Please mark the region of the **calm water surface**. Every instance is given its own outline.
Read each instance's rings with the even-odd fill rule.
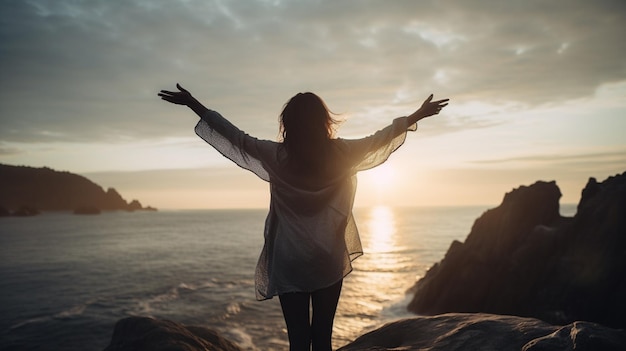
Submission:
[[[108,345],[115,321],[128,316],[149,316],[205,326],[219,331],[246,350],[287,350],[287,337],[278,299],[256,302],[254,291],[254,270],[263,242],[264,210],[202,210],[204,211],[114,212],[93,216],[78,216],[66,213],[50,213],[28,218],[0,218],[0,350],[102,350]],[[377,207],[354,210],[366,254],[353,262],[354,271],[346,278],[335,321],[334,346],[339,348],[364,332],[391,320],[411,316],[405,309],[411,296],[404,294],[428,268],[443,257],[452,240],[465,240],[473,222],[488,207],[404,208]],[[562,206],[563,215],[573,215],[574,206]]]

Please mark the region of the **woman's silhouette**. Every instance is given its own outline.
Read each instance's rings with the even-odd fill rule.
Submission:
[[[291,351],[316,350],[330,350],[333,321],[344,277],[353,270],[350,262],[362,254],[360,239],[352,213],[353,201],[356,189],[356,172],[380,165],[404,142],[407,131],[416,129],[416,122],[426,117],[438,114],[447,104],[448,99],[432,101],[432,95],[427,98],[418,110],[407,117],[396,118],[389,126],[368,137],[352,140],[333,137],[333,128],[336,123],[323,101],[314,93],[300,93],[291,98],[284,107],[280,118],[282,142],[257,139],[241,131],[218,113],[206,108],[187,91],[177,84],[178,91],[161,91],[158,95],[165,101],[189,107],[201,118],[195,128],[197,134],[221,153],[241,167],[251,171],[270,184],[271,201],[264,232],[265,243],[257,265],[255,277],[257,299],[262,300],[278,295],[287,327]],[[314,313],[309,316],[310,304]]]

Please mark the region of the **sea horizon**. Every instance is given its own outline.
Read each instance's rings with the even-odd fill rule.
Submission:
[[[431,205],[397,205],[385,203],[364,205],[355,204],[354,211],[364,210],[376,207],[388,207],[396,209],[431,208],[484,208],[486,209],[495,208],[501,205],[501,202],[497,204],[453,204],[447,205],[443,204]],[[254,210],[269,210],[269,204],[268,206],[234,207],[192,207],[188,208],[180,207],[154,207],[159,211],[221,211]],[[144,209],[131,211],[120,209],[114,210],[102,210],[102,212],[149,212],[152,210]],[[577,203],[568,203],[560,203],[561,208],[565,207],[568,215],[572,212],[568,209],[577,206]],[[58,213],[73,212],[73,209],[69,209],[65,210],[41,210],[41,213]]]
[[[6,292],[0,299],[0,350],[101,350],[108,346],[115,322],[127,316],[145,316],[204,326],[216,330],[245,350],[287,350],[286,331],[277,298],[260,302],[254,299],[254,268],[263,243],[263,231],[266,209],[218,209],[168,210],[155,212],[129,213],[122,211],[103,212],[99,215],[75,215],[69,212],[47,212],[30,218],[12,217],[0,219],[1,290]],[[340,348],[364,333],[390,321],[415,316],[405,308],[413,295],[406,293],[431,265],[441,260],[453,240],[464,241],[476,219],[491,207],[472,206],[432,207],[401,207],[378,206],[355,208],[354,214],[360,231],[365,254],[353,262],[353,271],[345,279],[335,321],[333,345]],[[561,205],[561,214],[568,215],[575,213],[575,205]]]

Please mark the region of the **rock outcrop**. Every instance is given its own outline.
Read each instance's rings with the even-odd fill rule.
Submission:
[[[198,326],[187,326],[166,320],[160,320],[144,317],[128,317],[117,322],[109,346],[103,351],[203,351],[207,350],[216,351],[242,351],[237,346],[210,329]]]
[[[129,203],[112,187],[106,190],[84,177],[74,173],[56,171],[46,167],[40,168],[4,165],[0,164],[0,204],[5,210],[15,214],[21,208],[30,208],[41,211],[72,211],[85,208],[94,208],[105,211],[112,210],[124,210],[128,211],[141,210],[155,210],[150,207],[144,208],[136,199]]]
[[[577,322],[563,326],[556,326],[536,319],[519,317],[484,314],[445,314],[432,317],[419,317],[397,321],[381,327],[358,338],[337,351],[427,350],[432,351],[464,351],[468,350],[497,351],[619,351],[626,349],[626,332],[587,322]],[[116,324],[111,343],[104,351],[241,351],[238,347],[215,332],[204,327],[189,327],[170,321],[139,317],[130,317],[121,320]]]
[[[419,314],[431,315],[452,312],[479,312],[534,317],[556,324],[567,324],[580,319],[618,328],[626,328],[626,215],[626,173],[608,179],[600,184],[592,177],[583,191],[576,215],[572,219],[559,216],[560,191],[554,182],[539,182],[527,187],[520,187],[507,194],[499,207],[487,211],[476,220],[465,242],[453,242],[442,261],[432,266],[414,288],[415,295],[408,309]]]
[[[339,351],[423,350],[434,351],[459,351],[464,350],[499,351],[613,351],[624,350],[626,346],[626,332],[587,322],[577,322],[564,326],[555,326],[536,319],[519,317],[484,314],[444,314],[432,317],[419,317],[393,322],[366,334],[338,350]]]

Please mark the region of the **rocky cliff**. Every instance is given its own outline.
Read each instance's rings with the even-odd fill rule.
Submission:
[[[46,167],[40,168],[4,165],[0,165],[0,207],[4,207],[6,212],[14,212],[24,208],[31,208],[43,211],[72,211],[86,207],[104,210],[139,210],[152,208],[144,208],[136,199],[129,203],[113,188],[108,188],[105,192],[103,188],[84,177],[73,173],[56,171]]]
[[[433,266],[415,286],[415,294],[408,309],[419,314],[430,315],[451,312],[481,312],[535,317],[552,323],[565,324],[578,320],[590,321],[618,328],[626,328],[626,226],[626,173],[609,178],[600,184],[592,177],[583,191],[577,213],[572,219],[559,216],[560,191],[554,182],[538,182],[530,186],[523,186],[505,195],[501,205],[486,212],[476,220],[465,242],[453,242],[443,260]]]

